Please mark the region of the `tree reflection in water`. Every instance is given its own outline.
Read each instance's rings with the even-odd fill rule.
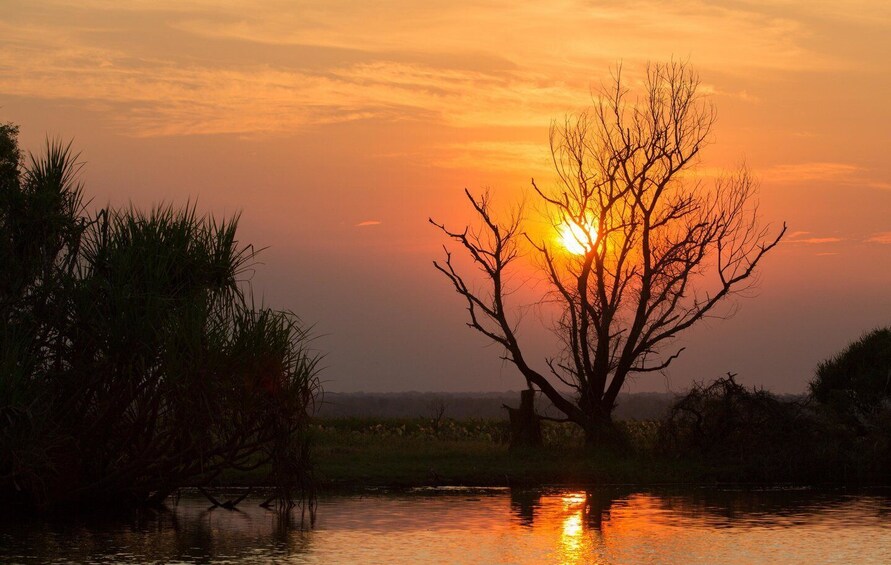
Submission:
[[[564,563],[578,563],[587,562],[602,549],[603,541],[602,527],[610,521],[613,504],[623,504],[629,493],[627,489],[603,488],[589,490],[550,492],[531,489],[511,489],[511,509],[516,522],[525,528],[536,528],[540,530],[556,530],[559,540],[559,560]]]
[[[510,493],[511,509],[513,514],[521,526],[527,527],[531,528],[534,524],[536,510],[540,507],[541,501],[541,491],[532,489],[511,489]]]

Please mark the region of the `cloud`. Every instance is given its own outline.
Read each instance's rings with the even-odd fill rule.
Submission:
[[[864,183],[869,187],[878,189],[883,190],[891,190],[891,182],[884,181],[880,181],[876,180],[876,181],[871,180]]]
[[[794,10],[806,6],[809,14],[817,15],[829,21],[836,23],[846,21],[861,24],[871,24],[879,26],[884,26],[891,23],[891,8],[887,2],[877,2],[873,0],[847,0],[843,3],[833,0],[810,0],[805,3],[795,0],[746,0],[749,5],[756,6],[760,5],[771,7],[781,6],[788,10]]]
[[[365,220],[354,225],[357,227],[363,227],[380,225],[382,223],[381,221],[373,220]]]
[[[817,180],[831,180],[847,178],[863,170],[860,166],[848,163],[828,162],[808,162],[802,163],[778,165],[764,171],[763,175],[765,179],[777,182],[809,182]]]
[[[459,169],[468,168],[503,171],[516,171],[518,164],[522,164],[531,170],[551,168],[551,157],[547,147],[540,143],[520,142],[506,142],[487,141],[483,142],[456,143],[437,146],[431,153],[433,157],[430,164],[438,167]]]
[[[468,6],[463,2],[446,5],[394,0],[387,11],[400,16],[381,18],[379,6],[360,3],[346,9],[323,1],[258,3],[243,0],[138,1],[130,3],[91,0],[75,5],[58,1],[49,11],[37,1],[0,26],[0,94],[79,102],[86,106],[114,108],[112,121],[133,136],[285,132],[314,125],[363,120],[416,120],[453,127],[537,127],[591,99],[592,75],[601,76],[621,56],[629,85],[640,80],[643,60],[662,60],[681,45],[701,71],[750,73],[765,69],[796,72],[841,68],[834,55],[817,53],[807,47],[808,29],[794,17],[780,17],[763,8],[639,1],[592,5],[580,0],[520,5],[502,0]],[[724,92],[746,99],[756,95],[735,88]],[[241,54],[249,48],[257,57],[247,58]],[[597,41],[587,40],[593,30]]]
[[[617,53],[628,60],[660,59],[676,51],[679,41],[703,65],[717,69],[764,68],[794,71],[839,66],[833,54],[817,53],[806,47],[809,30],[791,8],[782,16],[765,7],[711,4],[706,6],[694,1],[669,3],[636,0],[593,4],[579,0],[550,3],[519,4],[500,0],[480,3],[455,2],[447,5],[398,0],[391,2],[388,10],[400,17],[380,18],[378,5],[358,3],[347,10],[333,8],[322,2],[306,2],[298,10],[258,8],[253,3],[237,17],[222,20],[205,16],[178,20],[171,25],[199,36],[275,45],[313,45],[380,52],[400,50],[408,46],[431,53],[450,52],[508,53],[515,63],[532,66],[557,62],[568,68],[582,69],[593,60],[615,61]],[[597,41],[578,41],[590,35],[596,29]]]
[[[312,125],[374,119],[393,121],[414,120],[456,127],[545,125],[555,115],[586,97],[578,91],[540,77],[519,73],[497,74],[387,61],[350,64],[322,71],[308,71],[264,66],[249,68],[217,68],[143,59],[138,66],[128,60],[128,54],[111,49],[71,48],[66,42],[49,40],[28,58],[29,71],[0,74],[0,93],[29,98],[50,98],[115,108],[109,115],[129,135],[142,136],[272,132],[286,132]],[[0,49],[0,67],[14,68],[21,63],[18,53],[11,49]]]
[[[838,185],[886,190],[891,189],[891,183],[875,176],[883,174],[852,163],[834,162],[808,162],[778,165],[763,171],[763,179],[770,182],[787,184],[798,183],[816,183],[831,182]]]
[[[797,231],[790,234],[789,235],[786,240],[789,243],[812,245],[816,245],[836,243],[843,241],[843,239],[836,237],[802,237],[809,234],[812,232],[802,231]]]
[[[879,232],[874,234],[865,241],[872,243],[885,244],[891,245],[891,231],[887,231],[885,232]]]
[[[837,243],[843,241],[842,239],[834,237],[825,237],[821,238],[810,238],[802,239],[791,241],[793,243],[800,243],[812,245],[832,243]]]

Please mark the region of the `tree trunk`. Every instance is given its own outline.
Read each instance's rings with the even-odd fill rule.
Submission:
[[[535,413],[534,400],[535,391],[531,388],[521,391],[520,408],[505,407],[508,411],[510,423],[510,448],[537,446],[542,446],[541,428],[539,416]]]
[[[585,445],[589,447],[601,447],[613,449],[624,449],[627,445],[627,440],[616,426],[612,419],[611,410],[600,409],[589,415],[588,420],[583,427],[585,435]]]

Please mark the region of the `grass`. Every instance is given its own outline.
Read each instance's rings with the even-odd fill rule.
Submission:
[[[707,476],[696,464],[655,457],[648,448],[655,437],[655,424],[647,422],[633,422],[625,424],[632,448],[626,453],[586,449],[575,426],[547,422],[544,429],[546,447],[511,451],[507,446],[507,422],[484,420],[460,422],[446,419],[437,425],[429,419],[355,419],[320,420],[313,427],[316,474],[323,488],[379,486],[398,487],[441,485],[503,486],[522,485],[608,483],[626,483],[647,484],[701,481]]]
[[[584,447],[581,432],[574,425],[543,422],[544,448],[510,450],[507,441],[507,422],[494,420],[459,421],[443,420],[438,425],[430,419],[378,419],[346,418],[318,420],[311,425],[314,459],[314,473],[320,490],[334,490],[373,487],[404,488],[422,486],[522,486],[632,484],[636,485],[793,483],[798,484],[886,484],[885,480],[870,476],[841,476],[829,470],[792,470],[782,473],[761,469],[758,462],[708,459],[691,454],[671,456],[658,448],[658,423],[650,421],[627,421],[618,423],[628,440],[628,448],[622,452]],[[249,473],[228,472],[219,479],[219,486],[251,486],[264,484],[266,469],[261,468]]]

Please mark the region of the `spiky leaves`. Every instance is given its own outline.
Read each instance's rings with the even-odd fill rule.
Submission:
[[[31,322],[27,335],[2,336],[4,357],[0,411],[9,418],[0,424],[0,496],[18,492],[23,500],[40,505],[155,502],[183,484],[206,484],[224,470],[271,464],[275,470],[287,467],[295,473],[279,493],[286,502],[297,487],[307,489],[306,426],[318,390],[317,357],[310,351],[308,331],[293,314],[254,305],[245,279],[256,255],[254,249],[237,241],[237,218],[221,222],[199,214],[194,206],[157,208],[147,213],[135,209],[103,210],[91,218],[83,212],[72,156],[66,147],[51,144],[45,158],[33,159],[23,173],[11,202],[26,201],[34,220],[44,220],[41,232],[35,222],[33,242],[43,241],[42,248],[23,251],[22,257],[38,265],[10,300],[6,311]],[[19,224],[6,223],[2,235],[10,241],[19,241]]]

